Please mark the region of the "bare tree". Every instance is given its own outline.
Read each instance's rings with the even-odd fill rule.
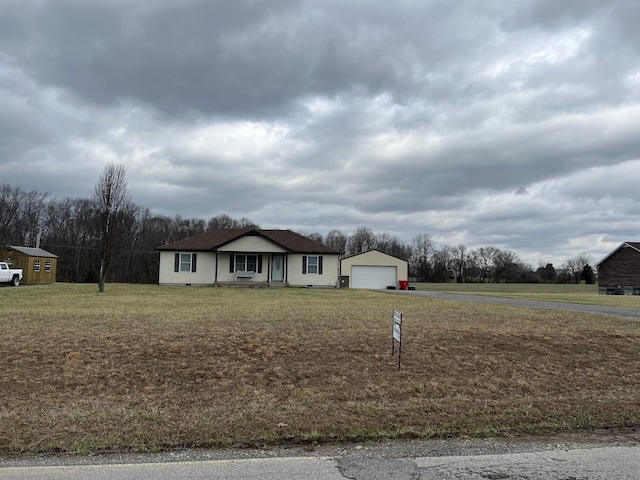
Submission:
[[[561,269],[564,270],[569,277],[571,283],[575,282],[576,283],[580,283],[580,276],[584,267],[591,264],[593,260],[591,256],[585,252],[583,252],[575,257],[567,259],[565,263],[562,265]]]
[[[431,281],[440,282],[448,282],[450,279],[455,277],[455,273],[453,269],[453,261],[454,259],[452,255],[453,250],[451,246],[445,245],[434,251],[433,257],[432,276]]]
[[[435,249],[435,244],[431,236],[426,233],[417,235],[412,241],[411,248],[410,266],[413,275],[417,277],[418,281],[426,281],[429,277],[431,266],[430,261]]]
[[[247,218],[243,217],[239,220],[233,218],[228,215],[224,214],[220,214],[210,219],[207,224],[206,230],[209,231],[219,229],[251,228],[260,228],[258,224]]]
[[[190,219],[184,218],[180,215],[176,215],[174,219],[175,227],[178,232],[179,232],[180,238],[188,238],[205,232],[207,225],[203,219],[193,218]]]
[[[245,228],[258,229],[261,227],[260,226],[251,220],[245,217],[242,217],[238,222],[237,220],[238,224],[237,228]]]
[[[345,252],[346,248],[347,238],[341,231],[335,229],[330,231],[329,231],[324,240],[324,244],[329,247],[340,252]]]
[[[469,257],[470,257],[465,246],[461,244],[457,246],[452,248],[451,251],[453,268],[455,272],[456,280],[459,283],[465,283],[467,280],[467,270],[470,263]]]
[[[101,252],[98,283],[100,292],[104,292],[107,273],[111,263],[114,241],[121,232],[126,217],[132,213],[134,209],[131,199],[131,194],[127,184],[126,171],[123,164],[107,164],[94,189],[94,199],[98,223],[100,247]]]
[[[0,185],[0,248],[3,248],[12,243],[16,244],[20,242],[22,234],[18,230],[19,228],[18,224],[20,219],[20,201],[24,193],[20,187],[12,187],[7,184]]]
[[[372,230],[366,227],[358,227],[354,233],[349,238],[347,242],[347,255],[354,255],[368,251],[376,247],[376,237]]]
[[[310,232],[298,231],[299,234],[314,241],[319,243],[323,243],[323,235],[318,232]]]
[[[495,272],[494,263],[494,258],[498,249],[494,247],[481,247],[474,252],[474,262],[478,270],[478,275],[481,282],[485,282],[489,280]]]
[[[80,281],[85,278],[89,270],[93,256],[93,247],[96,242],[93,218],[94,204],[90,199],[66,197],[68,198],[50,200],[47,206],[45,235],[42,240],[44,249],[50,248],[58,254],[57,273],[58,280],[71,281]]]
[[[4,247],[10,244],[35,246],[44,226],[45,217],[44,213],[46,208],[48,194],[35,191],[25,191],[18,187],[13,187],[6,184],[0,186],[0,247]]]

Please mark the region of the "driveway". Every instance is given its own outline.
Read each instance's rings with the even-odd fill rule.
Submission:
[[[464,294],[436,292],[432,291],[394,290],[390,290],[386,292],[393,292],[402,294],[432,298],[449,299],[470,302],[520,307],[541,308],[560,310],[602,315],[618,317],[634,321],[640,321],[640,309],[636,309],[612,307],[554,302],[505,298]]]

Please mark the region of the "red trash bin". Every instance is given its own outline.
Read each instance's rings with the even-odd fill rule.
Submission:
[[[406,280],[400,280],[399,282],[399,286],[400,290],[408,290],[408,281]]]

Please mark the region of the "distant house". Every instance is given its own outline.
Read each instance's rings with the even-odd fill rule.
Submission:
[[[5,261],[10,264],[13,268],[19,268],[23,269],[23,284],[44,284],[55,283],[57,266],[57,256],[45,250],[39,248],[16,246],[11,246],[4,250],[0,250],[0,261]]]
[[[235,229],[218,229],[158,247],[160,255],[159,283],[163,285],[279,285],[325,287],[338,287],[339,252],[322,244],[289,230]]]
[[[640,242],[624,242],[601,260],[597,265],[598,273],[599,293],[604,294],[619,294],[640,295]]]
[[[346,288],[346,287],[359,289],[382,289],[404,287],[408,286],[408,262],[404,260],[374,249],[369,251],[350,256],[342,259],[340,263],[341,287]]]

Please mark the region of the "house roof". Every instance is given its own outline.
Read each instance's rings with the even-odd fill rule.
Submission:
[[[596,264],[597,267],[608,259],[615,253],[622,248],[627,247],[628,247],[632,248],[640,253],[640,242],[624,242],[612,251]]]
[[[407,260],[403,258],[393,255],[389,254],[378,249],[374,248],[366,251],[365,252],[361,252],[344,257],[340,260],[344,260],[352,258],[357,256],[366,254],[372,252],[377,252],[384,255],[401,260],[407,262]]]
[[[16,246],[11,245],[9,248],[29,256],[35,257],[54,258],[58,258],[57,255],[51,253],[47,251],[39,248]]]
[[[192,251],[214,251],[223,246],[245,236],[252,235],[258,235],[276,244],[292,253],[339,254],[342,253],[304,236],[288,230],[273,230],[253,229],[249,228],[247,229],[218,229],[174,242],[158,247],[158,250],[173,251],[187,250]]]

